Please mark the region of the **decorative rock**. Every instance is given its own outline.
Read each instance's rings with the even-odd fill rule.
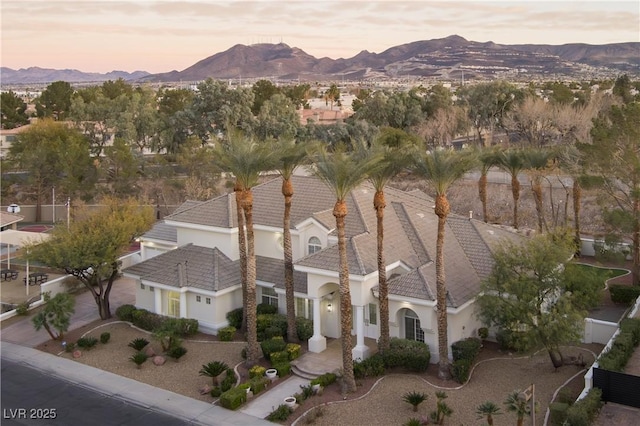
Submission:
[[[163,365],[166,361],[166,359],[162,356],[154,356],[153,359],[153,364],[157,366],[159,366]]]
[[[211,392],[212,388],[211,386],[207,385],[206,385],[199,389],[199,393],[202,395],[208,394]]]
[[[82,354],[81,351],[77,350],[75,351],[74,351],[72,355],[74,357],[72,358],[77,358],[81,357]]]
[[[151,344],[148,344],[143,350],[146,355],[150,358],[152,358],[156,356],[157,355]]]

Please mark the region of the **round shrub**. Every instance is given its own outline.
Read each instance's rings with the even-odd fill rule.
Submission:
[[[230,311],[226,314],[226,318],[230,326],[234,326],[237,330],[242,328],[243,314],[243,308],[238,308],[231,311]]]
[[[94,337],[81,337],[76,343],[78,347],[85,349],[90,349],[94,347],[98,342],[98,339]]]
[[[471,369],[472,361],[465,359],[460,359],[453,362],[451,368],[451,372],[454,379],[459,383],[464,384],[468,380],[470,371]]]
[[[313,321],[303,317],[296,317],[296,326],[297,336],[300,341],[306,341],[313,336]]]
[[[473,361],[476,357],[480,351],[481,347],[481,343],[479,339],[470,337],[470,338],[465,339],[455,342],[451,345],[452,349],[452,355],[454,361],[460,360],[464,360]]]
[[[271,353],[284,351],[286,348],[286,343],[282,337],[275,337],[270,339],[262,341],[260,345],[264,356],[266,360],[271,361]]]
[[[265,314],[275,314],[278,312],[278,308],[276,306],[268,304],[262,303],[257,305],[257,313],[258,315]]]
[[[133,321],[133,314],[137,309],[134,305],[128,304],[127,304],[119,306],[116,310],[115,313],[118,319],[122,321],[126,321],[131,322]]]
[[[111,336],[109,332],[103,332],[100,336],[100,342],[103,344],[105,344],[109,342]]]
[[[383,355],[384,363],[386,368],[403,367],[413,371],[426,371],[430,361],[430,353],[428,345],[422,342],[398,338],[392,338],[390,341],[390,348]]]
[[[227,326],[229,327],[225,327],[218,330],[218,337],[220,341],[233,341],[235,334],[237,329],[236,328],[232,326]]]

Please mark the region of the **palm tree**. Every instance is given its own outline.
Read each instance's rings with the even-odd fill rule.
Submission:
[[[476,409],[476,413],[478,416],[478,420],[486,416],[487,422],[489,426],[493,426],[493,416],[501,414],[500,409],[494,402],[490,401],[486,401],[478,406]]]
[[[246,244],[247,248],[246,263],[246,297],[245,304],[248,348],[247,353],[247,364],[252,365],[256,363],[259,357],[259,348],[257,339],[256,284],[256,262],[252,213],[253,207],[253,198],[252,187],[257,184],[260,172],[269,169],[273,166],[274,154],[267,144],[259,144],[252,140],[242,137],[238,134],[232,134],[228,141],[220,144],[216,151],[219,164],[221,169],[234,174],[236,181],[236,197],[240,192],[240,204],[242,208],[246,230]]]
[[[229,368],[227,364],[223,362],[219,361],[214,361],[203,365],[199,372],[199,375],[209,377],[212,379],[212,383],[215,387],[217,384],[217,377]]]
[[[403,395],[403,400],[413,406],[413,412],[417,412],[419,405],[427,399],[427,395],[421,392],[411,391]]]
[[[518,229],[518,201],[520,197],[520,184],[518,178],[519,173],[526,168],[525,167],[524,157],[521,150],[508,149],[510,150],[501,151],[497,157],[497,166],[504,171],[510,174],[511,178],[511,184],[513,200],[513,224],[514,228]]]
[[[297,335],[295,315],[294,281],[293,278],[294,274],[290,224],[292,201],[294,190],[291,180],[294,170],[300,165],[306,161],[307,157],[306,147],[302,144],[296,144],[295,140],[291,139],[279,139],[275,148],[278,154],[277,168],[282,178],[282,194],[284,198],[283,231],[284,265],[287,323],[287,338],[289,342],[296,342],[299,340]]]
[[[524,422],[524,417],[531,415],[531,409],[526,399],[520,397],[521,392],[517,390],[510,393],[504,403],[506,405],[507,411],[516,413],[517,419],[517,426],[522,426]]]
[[[314,174],[323,181],[334,193],[336,200],[333,211],[336,222],[336,226],[338,237],[339,263],[339,288],[340,298],[342,355],[344,380],[348,392],[356,391],[356,386],[353,369],[351,328],[352,324],[352,312],[347,253],[345,223],[347,212],[346,199],[349,193],[365,179],[378,158],[373,156],[364,158],[354,154],[348,154],[343,146],[338,146],[334,152],[330,153],[323,147],[318,148],[314,159]]]
[[[483,219],[486,224],[488,222],[487,201],[487,193],[488,173],[491,168],[496,165],[497,151],[494,149],[483,149],[479,155],[480,167],[480,177],[478,183],[478,190],[480,199],[482,204],[483,214]]]
[[[436,150],[432,152],[421,153],[414,156],[412,169],[416,174],[431,183],[435,190],[436,195],[435,204],[435,213],[438,217],[438,224],[436,250],[436,287],[439,358],[439,377],[446,380],[451,377],[448,353],[447,322],[447,302],[446,297],[447,293],[445,277],[444,256],[444,241],[446,221],[450,210],[450,206],[446,195],[448,188],[474,166],[474,156],[467,152],[458,153],[454,151]]]
[[[389,324],[389,312],[388,289],[386,273],[386,264],[384,252],[384,210],[386,206],[386,202],[384,192],[384,188],[389,181],[401,171],[404,166],[408,163],[408,158],[399,148],[392,148],[377,141],[372,147],[369,155],[378,156],[382,158],[375,170],[370,174],[369,179],[376,190],[373,201],[373,206],[376,212],[377,226],[377,256],[378,278],[380,309],[380,337],[378,343],[378,348],[381,353],[389,349],[389,341],[390,337]]]
[[[538,222],[538,232],[541,233],[548,229],[545,218],[543,207],[542,180],[549,168],[550,162],[555,154],[548,149],[540,148],[542,149],[532,149],[521,152],[524,158],[525,168],[528,172],[530,177],[531,187],[534,197]]]
[[[581,224],[580,219],[582,191],[582,181],[586,180],[584,171],[585,167],[583,153],[573,145],[568,145],[562,150],[558,158],[560,169],[570,174],[572,178],[572,196],[574,219],[574,224],[576,253],[579,257],[581,248]]]

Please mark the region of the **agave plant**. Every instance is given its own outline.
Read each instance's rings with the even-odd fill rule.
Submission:
[[[427,395],[423,393],[415,391],[412,391],[407,393],[403,395],[403,400],[413,406],[413,410],[415,413],[418,409],[418,406],[427,399]]]
[[[149,344],[149,341],[143,338],[136,338],[131,341],[128,345],[130,347],[136,350],[136,351],[140,351],[146,346]]]
[[[217,384],[217,377],[229,368],[227,364],[223,362],[219,361],[214,361],[207,364],[203,365],[199,373],[202,376],[211,377],[213,385],[216,386]]]
[[[135,363],[138,369],[140,369],[142,365],[148,358],[148,357],[145,353],[141,352],[137,352],[128,359]]]

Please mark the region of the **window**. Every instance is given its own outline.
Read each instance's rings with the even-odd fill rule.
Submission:
[[[295,298],[295,308],[296,316],[300,316],[312,320],[313,318],[313,301],[308,299],[302,298]]]
[[[150,292],[154,292],[154,287],[150,286],[149,289]]]
[[[167,295],[168,305],[168,310],[167,315],[173,317],[179,317],[180,313],[180,295],[178,292],[174,292],[170,291]]]
[[[140,289],[143,290],[145,290],[145,285],[141,283],[140,285]]]
[[[196,302],[200,303],[201,301],[201,296],[197,295],[196,298]]]
[[[369,310],[369,324],[372,325],[377,325],[377,305],[373,303],[368,304]]]
[[[410,340],[414,340],[424,342],[424,332],[421,328],[420,321],[415,312],[406,309],[405,314],[405,338]]]
[[[205,300],[205,303],[208,305],[212,304],[211,303],[211,298],[207,297]]]
[[[273,288],[267,287],[262,287],[261,289],[262,299],[262,303],[264,304],[268,304],[273,306],[278,307],[278,297],[276,292]]]
[[[311,237],[308,241],[308,254],[312,254],[317,252],[321,250],[322,248],[320,239],[314,236],[315,237]]]

